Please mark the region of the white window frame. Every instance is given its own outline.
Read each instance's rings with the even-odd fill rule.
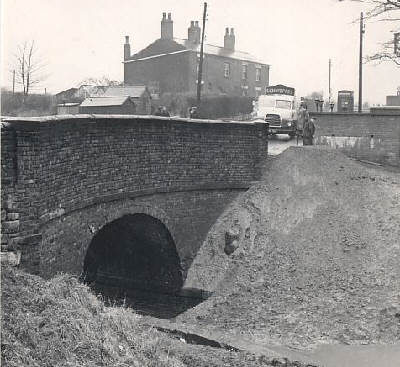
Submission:
[[[242,80],[247,80],[248,78],[248,65],[246,64],[242,64]]]
[[[261,81],[261,67],[256,67],[256,81]]]
[[[225,78],[229,78],[230,76],[230,63],[228,62],[224,62],[224,76]]]

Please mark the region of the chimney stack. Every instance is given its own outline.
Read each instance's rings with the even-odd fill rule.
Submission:
[[[230,32],[229,34],[229,29],[227,26],[225,30],[224,41],[224,48],[231,51],[234,51],[235,47],[235,39],[234,28],[230,28]]]
[[[165,11],[163,14],[163,17],[161,21],[161,38],[164,39],[168,39],[173,40],[173,22],[171,17],[171,13],[168,13],[168,19],[167,17]]]
[[[129,39],[129,36],[125,36],[124,53],[124,60],[126,60],[130,58],[131,54]]]
[[[188,41],[192,42],[194,44],[198,44],[200,43],[201,29],[199,26],[199,22],[197,21],[191,21],[190,26],[188,29]]]

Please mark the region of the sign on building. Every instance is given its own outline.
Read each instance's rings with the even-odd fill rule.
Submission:
[[[295,94],[295,89],[291,87],[289,87],[282,85],[277,85],[273,86],[270,86],[266,87],[265,94],[267,95],[280,94],[294,96]]]

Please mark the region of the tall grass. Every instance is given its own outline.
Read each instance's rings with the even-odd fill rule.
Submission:
[[[12,367],[49,366],[53,367],[64,366],[119,366],[182,366],[183,364],[176,358],[167,354],[161,346],[162,338],[156,331],[139,323],[141,317],[128,309],[120,307],[107,307],[84,285],[79,283],[76,278],[69,275],[60,275],[48,281],[36,276],[29,275],[8,267],[2,268],[2,365]]]
[[[3,89],[1,91],[1,115],[6,116],[21,116],[25,117],[32,116],[39,116],[56,114],[56,101],[54,96],[47,94],[46,95],[40,94],[32,94],[25,96],[21,93],[16,93],[14,94],[10,91]]]

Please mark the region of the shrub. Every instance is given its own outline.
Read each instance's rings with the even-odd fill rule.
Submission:
[[[201,118],[212,119],[226,117],[232,117],[245,114],[250,114],[253,108],[253,98],[251,97],[220,95],[203,95],[201,101],[200,107],[198,111]],[[188,109],[193,106],[196,106],[197,102],[196,96],[192,93],[164,93],[161,97],[159,104],[167,107],[168,111],[173,115],[188,116]]]
[[[37,94],[32,94],[25,96],[21,93],[17,93],[13,94],[11,91],[3,90],[1,92],[1,115],[6,116],[36,116],[51,115],[56,114],[56,102],[54,96],[46,94],[47,95]]]

